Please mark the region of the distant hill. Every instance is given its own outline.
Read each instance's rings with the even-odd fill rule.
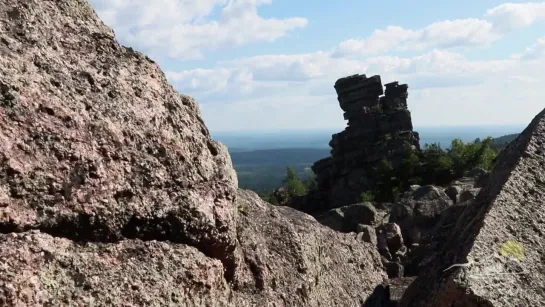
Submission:
[[[518,137],[519,134],[510,134],[508,135],[503,136],[496,138],[494,138],[493,142],[493,146],[497,149],[503,149],[505,146]]]
[[[247,151],[243,152],[237,151],[233,152],[230,150],[232,160],[235,165],[250,165],[254,164],[265,165],[272,165],[283,164],[290,165],[307,164],[311,161],[316,161],[330,155],[330,148],[286,148],[284,149],[271,149]]]
[[[292,166],[300,175],[303,179],[309,172],[311,167],[314,162],[330,155],[330,148],[286,148],[284,149],[278,149],[258,150],[241,152],[237,150],[229,150],[239,181],[239,187],[253,190],[257,192],[265,192],[279,187],[286,175],[286,166]]]
[[[329,142],[333,134],[342,131],[343,127],[338,127],[327,130],[297,131],[259,131],[225,132],[217,131],[212,133],[213,138],[223,143],[233,152],[276,149],[313,148],[317,148],[329,150]],[[467,126],[451,127],[447,126],[443,127],[415,127],[415,129],[420,135],[420,143],[422,146],[427,143],[440,143],[442,147],[447,147],[454,138],[459,138],[466,142],[470,142],[478,138],[482,138],[488,136],[495,137],[499,137],[508,135],[522,131],[526,125],[500,125],[496,126]]]

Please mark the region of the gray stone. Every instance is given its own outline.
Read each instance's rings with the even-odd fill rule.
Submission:
[[[489,179],[490,174],[488,173],[487,173],[475,178],[474,185],[475,188],[480,188],[484,187],[487,183]]]
[[[425,185],[427,186],[422,186],[415,190],[413,194],[413,199],[418,201],[421,200],[433,200],[441,198],[443,195],[438,187],[431,185]]]
[[[385,96],[379,97],[383,92],[380,76],[353,75],[338,80],[335,85],[341,107],[345,111],[344,118],[349,121],[347,128],[343,131],[332,136],[330,144],[332,148],[331,157],[316,162],[312,168],[317,177],[318,186],[326,207],[332,208],[341,207],[360,202],[362,192],[373,189],[377,182],[376,168],[383,159],[387,159],[394,167],[401,165],[404,161],[408,151],[419,151],[419,136],[413,129],[410,112],[407,108],[407,85],[394,82],[386,84]],[[317,207],[310,203],[305,211],[311,212]]]
[[[372,203],[367,202],[365,203],[360,203],[334,209],[330,210],[316,219],[321,222],[321,223],[338,231],[347,232],[353,232],[357,231],[358,225],[361,224],[369,225],[375,227],[381,224],[387,218],[387,212],[383,210],[377,210]]]
[[[373,246],[377,246],[378,242],[377,240],[377,236],[374,228],[368,225],[360,224],[359,224],[357,228],[358,235],[358,239],[373,244]]]
[[[348,229],[356,229],[359,224],[371,225],[372,226],[377,226],[381,223],[384,216],[384,212],[380,212],[374,207],[372,203],[367,202],[365,203],[360,203],[343,207],[341,208],[344,213],[345,219],[345,224]]]
[[[392,259],[392,256],[389,250],[388,244],[388,240],[384,229],[383,228],[379,228],[378,230],[377,228],[377,246],[380,254],[390,260]]]
[[[410,191],[414,192],[420,188],[422,186],[418,185],[411,185],[410,187]]]
[[[489,176],[489,172],[481,168],[477,167],[465,173],[467,174],[464,175],[473,179],[473,187],[477,188],[481,188],[485,185],[488,180]]]
[[[403,265],[397,262],[388,262],[384,264],[388,277],[389,278],[399,278],[404,276],[404,270]]]
[[[356,306],[368,296],[376,285],[382,282],[385,277],[376,245],[355,240],[354,235],[337,232],[321,225],[311,216],[288,207],[271,206],[264,202],[253,192],[239,190],[237,200],[240,204],[247,204],[247,214],[239,216],[238,231],[240,264],[235,272],[235,288],[240,289],[233,294],[240,296],[239,301],[232,306],[260,306],[265,302],[270,305],[283,306],[323,306],[325,301],[330,306]],[[327,270],[322,269],[327,266]]]
[[[399,259],[403,258],[407,255],[408,249],[404,244],[400,249],[395,252],[395,256],[399,257]]]
[[[459,202],[458,201],[459,194],[460,194],[463,188],[460,186],[452,186],[452,185],[450,186],[444,190],[445,194],[455,203]]]
[[[39,229],[78,241],[116,242],[125,239],[155,238],[189,245],[228,266],[232,261],[236,240],[236,212],[235,205],[237,177],[226,147],[213,140],[202,118],[197,102],[191,97],[179,94],[168,82],[160,67],[144,55],[117,43],[113,31],[101,22],[86,0],[45,1],[41,0],[11,0],[0,3],[0,26],[2,38],[11,41],[9,52],[0,57],[0,82],[11,89],[20,98],[18,104],[6,108],[0,104],[0,174],[14,174],[0,177],[0,190],[11,190],[7,208],[0,208],[0,230],[6,222],[16,229]]]
[[[432,200],[419,201],[415,203],[414,210],[414,216],[423,218],[428,219],[432,219],[438,216],[440,213],[451,205],[452,205],[452,200],[446,195],[438,199]]]
[[[401,306],[421,307],[436,306],[541,306],[545,300],[545,212],[542,207],[545,200],[545,172],[545,110],[542,110],[517,139],[499,153],[487,183],[473,202],[469,202],[449,232],[450,234],[436,256],[424,267],[419,276],[406,291],[400,303]]]
[[[322,215],[316,218],[319,222],[328,227],[337,231],[344,232],[350,232],[349,227],[345,227],[345,217],[342,208],[338,208],[330,210],[329,211]]]
[[[429,185],[427,186],[422,186],[414,192],[411,199],[407,201],[409,207],[413,209],[412,215],[413,217],[422,219],[426,222],[436,217],[444,210],[454,203],[447,194],[436,186]]]
[[[371,295],[365,300],[361,306],[362,307],[380,307],[391,306],[390,293],[390,287],[389,285],[379,284],[375,289]]]
[[[478,194],[480,190],[481,189],[469,189],[462,191],[462,192],[459,197],[459,201],[462,202],[471,201],[475,199],[475,198]]]
[[[380,307],[396,307],[403,294],[410,284],[414,281],[415,277],[404,277],[400,278],[393,278],[389,279],[388,283],[390,291],[390,300],[389,305],[383,305]]]
[[[488,172],[482,168],[478,167],[476,167],[468,171],[463,175],[466,177],[470,177],[474,178],[486,175]]]
[[[403,237],[401,232],[401,228],[397,224],[393,223],[388,223],[383,227],[386,238],[389,251],[393,254],[400,250],[404,245]]]

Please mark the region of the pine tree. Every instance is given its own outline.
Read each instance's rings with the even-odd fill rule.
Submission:
[[[283,182],[285,184],[289,194],[293,197],[294,196],[302,196],[306,194],[307,193],[307,189],[305,185],[300,179],[297,173],[292,167],[288,166],[287,169],[287,173],[286,177]]]

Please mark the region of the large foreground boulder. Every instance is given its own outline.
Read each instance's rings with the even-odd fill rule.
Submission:
[[[212,140],[195,101],[191,98],[177,93],[169,84],[158,66],[146,56],[117,44],[112,31],[101,22],[85,0],[9,0],[0,2],[0,306],[358,306],[385,277],[378,254],[370,244],[325,228],[309,216],[286,208],[274,208],[258,199],[257,195],[237,190],[237,180],[226,147]]]
[[[225,278],[225,267],[219,260],[213,259],[191,246],[153,240],[124,240],[115,243],[89,242],[83,244],[35,230],[21,233],[0,234],[0,306],[6,306],[92,306],[331,306],[361,306],[376,285],[384,281],[386,277],[381,267],[379,256],[370,243],[356,241],[353,235],[335,232],[323,226],[310,216],[290,208],[273,206],[264,202],[253,192],[239,190],[237,206],[240,216],[237,232],[236,265],[231,281]]]
[[[401,306],[470,306],[542,306],[545,301],[545,110],[538,114],[518,138],[507,146],[498,157],[487,182],[475,200],[465,207],[441,250],[406,291],[401,301]]]
[[[38,229],[75,240],[113,242],[124,238],[159,239],[188,244],[225,263],[230,262],[235,243],[235,223],[233,203],[238,185],[226,148],[212,140],[195,101],[189,97],[178,94],[167,82],[159,67],[143,55],[121,46],[115,41],[113,32],[101,22],[87,2],[82,0],[44,1],[8,0],[0,4],[0,158],[0,224],[15,231]]]
[[[154,241],[126,240],[116,243],[91,242],[82,244],[36,231],[22,233],[0,234],[0,306],[192,306],[230,306],[230,290],[227,282],[224,278],[224,267],[220,261],[208,257],[196,249],[187,245]]]
[[[352,233],[345,234],[334,231],[320,224],[311,216],[288,207],[272,206],[262,201],[256,193],[242,190],[238,192],[237,207],[241,214],[238,227],[237,236],[244,261],[235,277],[235,287],[242,298],[240,306],[245,302],[252,302],[246,306],[360,306],[371,293],[376,286],[387,278],[382,268],[380,257],[373,244],[356,240],[356,235]]]

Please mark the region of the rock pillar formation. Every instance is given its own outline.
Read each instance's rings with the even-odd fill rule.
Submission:
[[[386,84],[384,91],[380,76],[353,75],[338,80],[334,86],[338,95],[338,100],[348,124],[344,131],[333,135],[329,144],[332,148],[330,157],[317,161],[312,168],[317,177],[321,199],[325,201],[323,205],[327,208],[334,208],[360,202],[362,192],[369,190],[376,184],[375,169],[384,158],[394,167],[399,166],[408,150],[419,150],[419,136],[413,129],[410,112],[407,108],[408,85],[395,82]]]

